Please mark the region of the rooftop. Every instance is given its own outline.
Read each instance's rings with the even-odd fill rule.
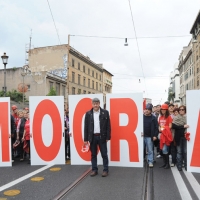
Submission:
[[[195,28],[196,28],[198,23],[200,23],[200,11],[199,11],[197,16],[190,31],[191,34],[194,34],[195,30]]]

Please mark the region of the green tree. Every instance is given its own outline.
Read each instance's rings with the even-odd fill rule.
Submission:
[[[49,96],[56,96],[57,94],[56,95],[56,91],[52,86],[48,94],[46,95]]]
[[[6,97],[10,97],[10,99],[16,102],[22,102],[23,100],[23,93],[21,93],[16,90],[14,90],[6,92]],[[0,97],[3,97],[4,95],[4,91],[0,91]],[[26,97],[25,100],[26,102]]]

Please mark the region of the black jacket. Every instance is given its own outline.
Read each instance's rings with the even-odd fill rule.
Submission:
[[[15,121],[13,116],[11,114],[10,116],[11,122],[10,126],[11,124],[11,134],[14,134],[15,132]]]
[[[105,142],[106,140],[110,140],[111,136],[111,132],[110,121],[109,113],[108,111],[101,108],[100,109],[100,113],[99,117],[100,125],[100,134],[101,140]],[[89,110],[91,111],[86,112],[85,116],[84,125],[84,141],[89,141],[91,143],[93,138],[94,130],[94,124],[93,109]]]
[[[158,122],[155,116],[152,114],[151,117],[151,122],[152,120],[151,127],[151,138],[153,141],[153,137],[158,137],[159,130],[158,127]],[[144,116],[143,119],[145,119]]]
[[[184,126],[179,126],[173,123],[172,124],[172,129],[174,129],[175,130],[174,139],[177,146],[181,145],[180,144],[180,139],[184,137],[185,135],[185,130]]]

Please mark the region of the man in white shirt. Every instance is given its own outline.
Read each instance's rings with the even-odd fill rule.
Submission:
[[[104,169],[103,170],[102,177],[104,177],[108,176],[109,169],[108,166],[107,144],[107,141],[110,140],[111,136],[110,131],[111,133],[109,111],[105,110],[100,107],[100,101],[97,97],[92,100],[92,109],[85,114],[84,129],[84,140],[85,146],[89,141],[90,145],[91,156],[92,170],[90,176],[95,176],[98,174],[97,159],[97,147],[99,146],[100,151],[103,159],[103,165]]]

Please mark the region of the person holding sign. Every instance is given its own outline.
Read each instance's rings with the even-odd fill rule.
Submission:
[[[99,146],[102,158],[103,158],[103,165],[104,169],[103,170],[102,177],[104,177],[108,176],[109,169],[108,166],[107,144],[107,141],[110,140],[111,136],[110,120],[109,113],[108,111],[101,108],[100,105],[100,101],[97,97],[92,100],[92,109],[85,114],[84,129],[84,145],[87,145],[89,141],[90,145],[91,156],[92,170],[90,176],[95,176],[98,174],[97,159],[97,147]]]

